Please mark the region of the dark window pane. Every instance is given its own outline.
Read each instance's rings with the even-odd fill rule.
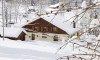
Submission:
[[[48,32],[48,27],[41,27],[41,31],[45,33],[46,32]]]
[[[34,27],[34,32],[38,32],[38,27]]]

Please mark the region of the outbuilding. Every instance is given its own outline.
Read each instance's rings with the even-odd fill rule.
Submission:
[[[15,28],[11,27],[13,28],[9,27],[4,27],[4,33],[4,37],[7,38],[14,40],[20,40],[24,41],[25,39],[25,35],[28,33],[22,28]],[[0,36],[3,37],[3,28],[1,26],[0,29]]]

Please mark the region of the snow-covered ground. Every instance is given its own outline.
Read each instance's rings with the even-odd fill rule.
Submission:
[[[38,40],[30,41],[22,41],[18,40],[16,41],[7,39],[3,40],[2,39],[1,37],[0,40],[0,59],[3,60],[55,60],[59,57],[60,57],[61,54],[56,54],[58,48],[63,44],[65,43],[59,42],[51,42]]]
[[[30,40],[26,41],[16,40],[10,40],[6,38],[5,39],[4,41],[1,37],[0,40],[0,59],[3,60],[55,60],[61,58],[59,57],[68,56],[73,56],[71,55],[76,54],[76,56],[77,57],[76,59],[77,60],[81,60],[79,59],[77,59],[79,56],[77,56],[77,54],[94,54],[94,52],[97,54],[99,54],[99,49],[100,51],[99,47],[95,52],[92,48],[92,51],[91,49],[88,49],[88,47],[93,48],[96,48],[94,47],[98,44],[94,42],[95,44],[96,45],[87,46],[87,42],[82,42],[78,40],[77,41],[77,36],[73,36],[73,37],[69,39],[66,43],[66,44],[65,46],[65,42],[58,41],[54,41],[38,40]],[[85,55],[83,56],[80,57],[82,57],[88,60],[91,59],[92,56]],[[72,60],[75,59],[76,58],[69,58]],[[98,59],[96,58],[95,58],[96,60]],[[59,49],[60,47],[60,51]]]

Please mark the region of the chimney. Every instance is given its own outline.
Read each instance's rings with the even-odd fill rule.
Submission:
[[[99,17],[95,14],[94,19],[95,17],[95,19]]]
[[[73,23],[73,28],[76,28],[76,24],[74,20]]]

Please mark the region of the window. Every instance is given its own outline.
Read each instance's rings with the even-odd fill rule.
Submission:
[[[55,27],[53,27],[53,32],[56,32],[57,30],[57,28]]]
[[[34,27],[34,32],[38,32],[38,27]]]
[[[47,32],[47,27],[42,27],[42,32]]]

